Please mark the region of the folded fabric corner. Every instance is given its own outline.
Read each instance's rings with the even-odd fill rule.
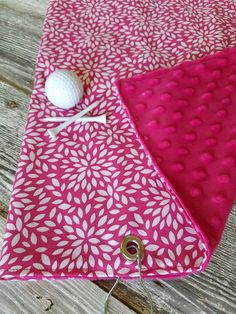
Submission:
[[[186,214],[192,217],[194,229],[205,235],[209,244],[210,256],[219,243],[226,221],[236,195],[236,70],[236,48],[229,48],[196,61],[186,62],[170,69],[163,69],[121,80],[117,83],[122,100],[132,121],[138,137],[156,169],[166,178],[174,194],[181,203]]]

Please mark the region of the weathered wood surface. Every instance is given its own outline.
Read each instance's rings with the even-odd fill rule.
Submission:
[[[48,4],[46,0],[0,0],[0,216],[0,238],[2,236],[5,223],[12,184],[19,154],[27,111],[27,106],[33,86],[33,72],[38,51],[40,35],[45,12]],[[234,209],[230,216],[222,242],[208,268],[204,273],[184,280],[145,282],[152,294],[155,307],[155,313],[184,313],[188,314],[201,313],[236,313],[236,216]],[[114,282],[104,281],[93,282],[74,280],[66,280],[64,281],[19,282],[0,282],[0,312],[9,314],[18,313],[101,313],[107,292]],[[114,292],[114,297],[111,302],[111,313],[149,313],[148,304],[141,288],[137,281],[122,282]]]

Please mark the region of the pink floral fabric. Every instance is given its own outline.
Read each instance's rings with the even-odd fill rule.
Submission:
[[[20,157],[16,174],[0,262],[1,279],[32,279],[77,277],[82,278],[130,278],[138,276],[137,263],[126,261],[120,250],[121,240],[127,235],[137,235],[143,242],[146,251],[142,262],[144,278],[170,278],[204,270],[211,255],[207,239],[171,189],[165,178],[156,170],[139,140],[121,103],[115,83],[117,79],[129,77],[163,67],[171,67],[185,60],[193,60],[236,44],[235,5],[234,1],[191,1],[91,0],[69,1],[55,0],[50,2],[44,26],[39,55],[35,72],[35,85],[31,100]],[[85,84],[86,95],[77,108],[66,112],[51,105],[44,94],[45,79],[57,68],[74,70]],[[43,117],[72,115],[96,101],[100,104],[93,110],[92,115],[108,113],[108,125],[74,123],[61,132],[56,141],[48,138],[47,129],[57,124],[41,122]]]

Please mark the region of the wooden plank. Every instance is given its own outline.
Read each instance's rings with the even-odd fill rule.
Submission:
[[[18,313],[44,313],[46,312],[60,314],[68,313],[93,314],[98,314],[103,313],[103,309],[106,297],[106,293],[91,282],[78,280],[63,280],[59,282],[55,281],[31,282],[3,282],[0,286],[0,296],[1,308],[0,313],[5,313],[9,314]],[[110,313],[118,314],[123,313],[131,314],[136,312],[129,309],[119,301],[112,297],[109,305]]]
[[[9,85],[1,84],[0,103],[1,114],[0,131],[1,135],[0,140],[0,175],[1,179],[0,192],[0,199],[3,203],[8,204],[10,197],[11,188],[15,173],[21,145],[22,140],[27,108],[26,109],[26,105],[29,100],[29,98]],[[13,100],[17,106],[15,108],[11,108],[9,105]]]
[[[0,83],[1,91],[0,95],[1,113],[1,117],[0,130],[1,134],[0,141],[0,158],[1,162],[0,167],[0,173],[1,179],[4,183],[0,187],[1,202],[7,204],[9,202],[11,187],[20,150],[27,110],[27,106],[33,86],[33,71],[38,52],[40,36],[43,20],[43,15],[46,10],[47,1],[36,2],[32,7],[29,1],[21,1],[19,6],[13,1],[1,1],[0,20]],[[16,107],[12,108],[9,104],[15,101]]]
[[[27,106],[33,86],[33,71],[38,52],[40,35],[43,19],[47,4],[47,0],[35,1],[25,0],[18,2],[11,0],[5,0],[1,2],[0,21],[0,89],[0,177],[0,214],[5,217],[9,201],[12,184],[19,154],[27,111]],[[189,277],[188,279],[156,282],[148,281],[146,285],[152,294],[155,307],[155,313],[232,313],[236,313],[236,243],[235,238],[236,216],[234,211],[231,215],[221,244],[208,268],[203,274]],[[16,282],[3,282],[0,286],[1,313],[41,313],[51,306],[48,312],[53,313],[101,313],[106,294],[103,290],[108,291],[111,287],[113,282],[101,281],[95,283],[76,280],[64,280],[66,281]],[[114,291],[115,299],[111,303],[112,313],[131,313],[128,307],[141,314],[149,313],[149,307],[143,291],[138,281],[128,281],[120,284]],[[0,218],[0,233],[5,223],[4,219]],[[129,307],[121,305],[121,302]]]

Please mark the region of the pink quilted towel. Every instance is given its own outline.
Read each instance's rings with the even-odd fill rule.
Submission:
[[[214,249],[219,242],[229,211],[236,193],[234,185],[236,178],[235,152],[236,134],[235,108],[236,94],[236,48],[222,49],[228,46],[236,46],[235,5],[230,1],[198,1],[82,0],[51,0],[43,30],[40,50],[35,72],[35,85],[28,111],[28,117],[13,189],[0,263],[0,275],[2,279],[87,278],[131,278],[139,276],[137,262],[129,259],[132,252],[128,249],[129,243],[136,243],[142,251],[142,276],[150,278],[171,278],[201,271],[206,267]],[[57,68],[75,71],[84,83],[86,92],[82,102],[74,109],[64,111],[53,106],[44,94],[45,79]],[[54,141],[48,136],[47,129],[58,124],[42,122],[42,118],[57,116],[72,116],[96,101],[100,104],[90,114],[95,115],[108,113],[108,126],[95,123],[73,123],[62,131]]]

